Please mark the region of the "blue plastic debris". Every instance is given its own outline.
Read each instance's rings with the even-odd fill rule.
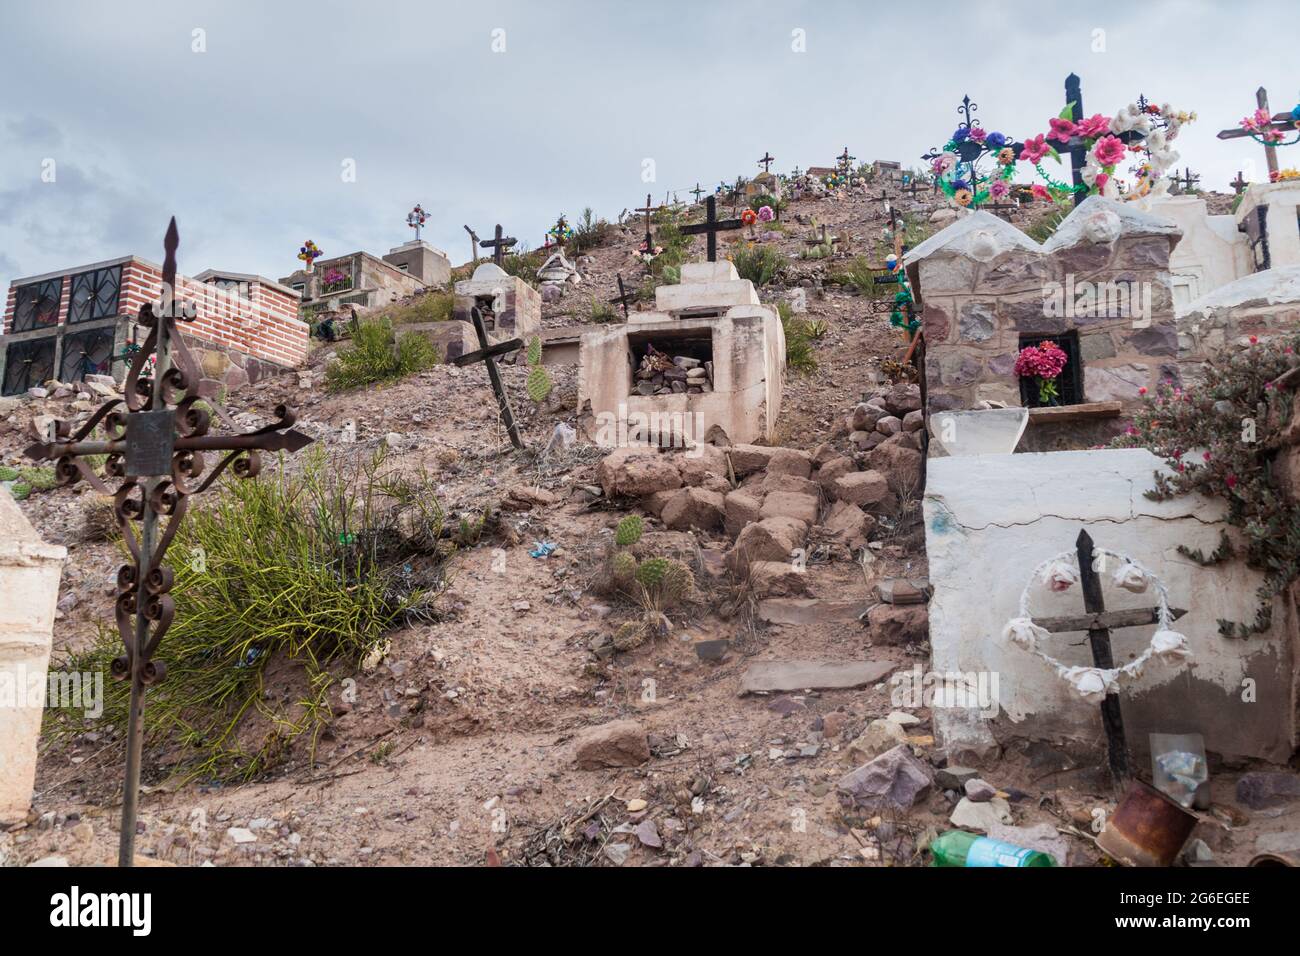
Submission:
[[[534,558],[546,558],[558,548],[558,544],[550,541],[536,541],[533,548],[529,551],[529,555]]]

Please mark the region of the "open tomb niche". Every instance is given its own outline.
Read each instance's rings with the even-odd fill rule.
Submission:
[[[631,332],[627,335],[629,363],[632,371],[630,394],[645,396],[706,393],[714,391],[713,329],[706,327],[670,331],[654,330]]]

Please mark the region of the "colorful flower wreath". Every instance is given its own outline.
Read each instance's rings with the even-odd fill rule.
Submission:
[[[1175,111],[1167,104],[1161,106],[1129,104],[1109,120],[1101,113],[1075,122],[1072,102],[1056,117],[1049,120],[1049,131],[1027,140],[1022,146],[1020,158],[1032,164],[1045,183],[1046,198],[1059,200],[1078,193],[1099,194],[1112,198],[1137,199],[1151,194],[1180,156],[1170,145],[1183,125],[1196,119],[1195,112]],[[1065,147],[1076,137],[1081,140],[1086,152],[1081,184],[1066,183],[1051,176],[1042,168],[1042,159],[1049,155],[1059,163],[1061,158],[1054,141]],[[1116,170],[1129,154],[1147,153],[1145,160],[1130,169],[1136,177],[1133,188],[1122,194],[1115,178]]]
[[[1255,142],[1271,147],[1295,145],[1300,142],[1300,105],[1297,105],[1290,113],[1292,125],[1297,131],[1294,138],[1287,142],[1285,130],[1272,128],[1272,117],[1265,109],[1258,109],[1251,115],[1243,118],[1239,124]]]
[[[1014,175],[1014,167],[1018,155],[1017,144],[1001,132],[984,130],[981,126],[961,124],[956,130],[941,152],[931,160],[931,169],[943,192],[958,205],[964,207],[977,207],[990,199],[1000,199],[1010,195],[1010,181]],[[995,170],[987,175],[980,172],[979,163],[985,156],[994,156],[996,164]]]
[[[554,226],[547,231],[546,235],[555,241],[556,244],[562,245],[575,235],[574,230],[569,227],[565,216],[561,215]]]
[[[427,220],[427,213],[422,209],[421,205],[417,204],[408,215],[407,220],[408,227],[415,228],[423,227]]]
[[[313,262],[323,254],[322,250],[317,247],[313,240],[308,239],[301,248],[297,258],[310,266]]]

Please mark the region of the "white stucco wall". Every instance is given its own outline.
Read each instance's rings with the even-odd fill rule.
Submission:
[[[1127,553],[1159,574],[1169,587],[1171,604],[1189,611],[1174,627],[1186,635],[1194,658],[1185,670],[1153,665],[1121,700],[1130,748],[1141,754],[1149,732],[1202,732],[1211,751],[1281,760],[1292,752],[1295,736],[1295,679],[1289,615],[1277,604],[1273,633],[1242,641],[1219,636],[1217,619],[1252,620],[1259,575],[1237,561],[1205,569],[1177,553],[1179,543],[1211,553],[1219,543],[1221,504],[1191,496],[1157,504],[1143,496],[1161,462],[1147,451],[1131,449],[929,459],[924,509],[932,597],[929,610],[934,673],[996,671],[1001,713],[992,723],[971,710],[934,708],[935,728],[950,751],[968,745],[979,749],[1008,735],[1102,743],[1098,706],[1083,701],[1039,658],[1001,643],[1000,635],[1033,568],[1044,559],[1073,547],[1080,530],[1085,528],[1098,546]],[[1083,614],[1082,591],[1077,585],[1060,595],[1035,587],[1030,608],[1035,615]],[[1111,635],[1115,664],[1122,667],[1148,645],[1154,626],[1118,630]],[[1054,637],[1049,653],[1068,664],[1092,665],[1085,633]],[[1114,587],[1102,576],[1107,609],[1152,606],[1151,593],[1136,595]],[[1252,704],[1242,700],[1243,680],[1254,680],[1258,697]]]

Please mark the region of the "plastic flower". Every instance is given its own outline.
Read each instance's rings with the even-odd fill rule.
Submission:
[[[999,151],[997,159],[998,163],[1005,166],[1012,164],[1015,160],[1014,150],[1009,147],[1004,147]]]
[[[1042,133],[1028,139],[1022,144],[1021,159],[1034,164],[1040,162],[1048,153],[1050,149]]]
[[[1046,139],[1054,139],[1067,144],[1071,137],[1078,132],[1078,127],[1072,120],[1055,117],[1049,120],[1050,131],[1046,135]]]
[[[987,131],[980,127],[975,127],[970,130],[970,138],[977,142],[984,142],[988,135]]]
[[[1077,571],[1066,561],[1052,561],[1043,571],[1041,583],[1053,592],[1062,592],[1067,590],[1078,581]]]
[[[968,189],[959,189],[954,192],[953,198],[956,203],[963,207],[969,207],[973,200],[973,193]]]
[[[751,209],[745,209],[742,213],[741,218],[744,225],[749,226],[753,225],[758,219],[757,213]]]
[[[1045,186],[1034,182],[1031,187],[1031,192],[1034,198],[1047,201],[1051,201],[1051,195]]]
[[[986,146],[993,149],[1000,149],[1006,144],[1007,138],[1004,134],[996,131],[987,134],[985,141]]]
[[[992,198],[997,199],[1005,198],[1010,193],[1010,188],[1004,180],[997,180],[990,185],[989,191]]]
[[[1084,138],[1091,139],[1099,137],[1108,133],[1110,129],[1110,120],[1099,113],[1079,122],[1077,126],[1078,134]]]
[[[762,222],[770,222],[775,218],[775,214],[770,206],[764,204],[758,211],[758,219]]]
[[[964,126],[956,129],[951,138],[951,141],[955,143],[960,143],[965,141],[970,136],[971,132],[970,128]]]
[[[1093,154],[1097,162],[1102,166],[1113,167],[1124,159],[1125,149],[1123,144],[1116,136],[1108,135],[1098,140],[1093,149]]]

